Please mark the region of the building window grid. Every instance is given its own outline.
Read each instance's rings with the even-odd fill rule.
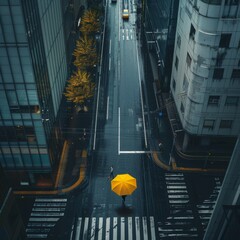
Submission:
[[[181,37],[178,33],[177,40],[177,45],[180,50],[181,44]]]
[[[228,48],[230,44],[231,36],[231,34],[228,34],[224,33],[222,34],[221,35],[219,44],[219,48]]]
[[[232,128],[233,120],[221,120],[219,128],[227,129],[231,129]]]
[[[200,0],[203,2],[209,4],[216,5],[220,5],[222,1],[223,0]]]
[[[224,68],[215,68],[213,74],[213,79],[217,80],[221,80],[223,78],[224,72]]]
[[[207,119],[205,119],[203,123],[203,128],[213,129],[215,124],[215,120]]]
[[[225,105],[226,106],[238,106],[239,104],[239,97],[237,96],[229,96],[226,98]]]
[[[176,88],[176,82],[174,78],[173,77],[172,85],[174,92]]]
[[[188,67],[191,67],[192,58],[190,57],[189,53],[187,53],[186,62]]]
[[[193,25],[191,24],[189,36],[190,39],[194,40],[195,39],[195,35],[196,31]]]
[[[179,60],[177,56],[176,55],[175,62],[175,67],[177,71],[178,69]]]
[[[232,72],[231,79],[234,80],[240,80],[240,69],[233,69]]]
[[[185,111],[183,103],[181,101],[181,104],[180,109],[182,114],[184,114],[184,110]]]
[[[239,4],[239,0],[225,0],[225,6],[231,6],[238,5]]]
[[[208,105],[214,106],[218,106],[219,105],[220,97],[221,96],[209,96],[208,103]]]

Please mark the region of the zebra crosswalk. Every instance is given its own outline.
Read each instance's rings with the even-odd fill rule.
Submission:
[[[220,190],[222,184],[219,178],[217,177],[215,177],[215,186],[213,191],[209,198],[209,199],[204,200],[202,204],[198,204],[197,207],[198,212],[202,226],[203,226],[204,230],[206,230],[207,226],[208,223],[212,214],[214,206]]]
[[[48,237],[49,232],[53,229],[59,220],[64,217],[66,207],[67,203],[67,198],[36,198],[32,208],[32,211],[28,220],[28,223],[26,229],[26,234],[28,239],[47,239]]]
[[[200,218],[201,229],[206,229],[209,220],[213,211],[213,208],[215,203],[221,186],[221,182],[219,178],[215,178],[215,187],[212,194],[208,199],[204,200],[202,204],[195,205],[190,199],[187,187],[185,182],[185,178],[183,173],[165,173],[165,178],[166,186],[168,194],[168,200],[170,209],[170,213],[168,217],[163,221],[157,223],[158,231],[158,236],[162,239],[199,239],[198,224]],[[197,209],[197,216],[195,209]]]
[[[197,229],[194,225],[194,217],[191,205],[189,203],[189,196],[183,173],[165,173],[165,178],[166,186],[168,194],[168,198],[170,210],[170,214],[164,222],[158,222],[158,232],[160,239],[168,239],[183,238],[187,237],[193,239],[198,239]]]
[[[142,217],[134,216],[136,217],[105,217],[107,218],[101,217],[79,217],[76,222],[74,227],[72,225],[72,231],[70,240],[113,240],[111,239],[118,240],[131,240],[135,239],[152,240],[156,240],[155,225],[153,216],[147,217],[146,216]]]

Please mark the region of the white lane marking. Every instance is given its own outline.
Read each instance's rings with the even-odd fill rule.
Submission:
[[[87,232],[88,234],[88,231],[89,217],[86,217],[84,223],[83,238],[84,239],[86,239],[87,240],[88,236]]]
[[[110,38],[109,47],[109,55],[111,55],[111,40]]]
[[[120,155],[120,106],[118,109],[118,155]]]
[[[107,98],[107,105],[106,116],[106,120],[108,120],[108,115],[109,117],[108,113],[109,115],[109,95]]]
[[[147,145],[146,129],[145,119],[144,112],[143,101],[142,90],[141,81],[140,66],[139,62],[138,53],[137,45],[134,46],[136,46],[137,60],[138,73],[139,79],[139,85],[140,91],[141,101],[142,115],[144,130],[145,148],[146,147],[147,149],[148,143]]]
[[[146,217],[143,217],[142,219],[143,233],[143,238],[144,240],[148,240],[148,236],[147,225],[147,221]]]
[[[73,233],[74,225],[73,223],[71,230],[70,239],[71,240],[72,240]]]
[[[136,235],[136,239],[140,239],[140,226],[139,217],[135,217],[135,225]]]
[[[51,222],[56,222],[61,218],[40,218],[30,217],[29,220],[29,222],[48,222],[46,221]]]
[[[151,236],[151,240],[156,240],[155,229],[154,218],[152,215],[150,218],[150,224]]]
[[[96,223],[96,217],[93,217],[92,219],[91,232],[91,240],[94,240],[95,239],[95,235]]]
[[[151,153],[151,151],[119,151],[119,155],[122,154],[142,154]]]
[[[109,59],[109,72],[111,69],[111,56]]]
[[[99,218],[98,231],[98,239],[102,239],[102,235],[103,231],[102,232],[103,224],[103,217],[101,217]]]
[[[120,239],[123,240],[125,239],[125,218],[123,217],[121,217],[121,234]]]
[[[113,220],[113,239],[117,239],[117,217],[114,217]]]
[[[82,218],[78,218],[77,227],[76,231],[75,240],[79,240],[80,233],[82,221]]]
[[[128,217],[128,240],[132,240],[132,217]]]
[[[107,218],[106,219],[106,229],[105,240],[109,240],[110,238],[110,217],[109,217]]]
[[[36,197],[35,202],[67,202],[67,199],[66,198],[62,199],[61,198],[57,199],[49,199],[41,198],[37,198]]]

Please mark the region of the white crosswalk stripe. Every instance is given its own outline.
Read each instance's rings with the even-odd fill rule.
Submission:
[[[222,184],[219,178],[217,176],[215,179],[215,186],[213,192],[210,196],[209,199],[205,200],[204,200],[202,204],[198,204],[197,207],[201,223],[204,228],[205,231],[207,226],[213,211],[214,206]]]
[[[94,217],[91,218],[87,217],[79,217],[75,229],[75,235],[73,234],[75,240],[89,239],[102,240],[102,239],[107,240],[130,240],[135,239],[152,240],[156,240],[155,225],[154,218],[153,216],[147,217],[108,217],[107,218],[99,217],[100,218]]]
[[[30,239],[46,239],[48,238],[48,234],[60,219],[64,217],[65,211],[67,204],[67,198],[59,198],[55,197],[57,198],[36,198],[32,208],[32,211],[28,220],[27,228],[26,229],[27,238]]]

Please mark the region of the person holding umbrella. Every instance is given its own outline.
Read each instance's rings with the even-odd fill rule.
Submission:
[[[122,202],[124,206],[125,204],[125,199],[127,195],[122,195]]]
[[[112,191],[116,193],[118,195],[122,197],[122,201],[124,205],[125,204],[125,200],[126,196],[130,195],[136,190],[137,186],[137,182],[135,178],[128,174],[118,174],[115,178],[111,180],[111,187]]]

